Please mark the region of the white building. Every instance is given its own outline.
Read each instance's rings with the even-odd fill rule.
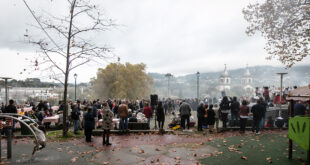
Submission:
[[[220,84],[217,88],[219,91],[224,92],[229,91],[231,88],[231,77],[228,73],[226,63],[225,65],[224,72],[221,74],[220,79]]]
[[[243,87],[244,90],[248,92],[253,92],[254,90],[253,85],[252,87],[253,79],[251,75],[247,64],[245,71],[245,72],[242,78],[241,79],[241,83]]]

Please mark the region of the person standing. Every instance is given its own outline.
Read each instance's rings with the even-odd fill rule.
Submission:
[[[146,118],[147,118],[148,127],[150,130],[150,122],[152,114],[152,110],[150,106],[149,107],[149,103],[146,103],[146,105],[143,110],[143,112]]]
[[[119,103],[116,101],[114,105],[113,110],[114,116],[117,116],[118,114]]]
[[[93,107],[92,105],[93,111],[93,113],[95,121],[95,127],[94,128],[96,129],[98,125],[98,110],[97,110],[99,106],[98,104],[99,104],[95,99],[93,102]]]
[[[109,141],[110,131],[113,127],[113,117],[114,115],[107,103],[103,103],[102,106],[103,106],[102,117],[103,121],[102,119],[102,127],[104,132],[103,133],[103,145],[111,145],[111,143]]]
[[[205,113],[204,113],[203,126],[204,124],[207,129],[208,127],[208,110],[209,106],[210,105],[206,104],[205,103],[204,108]]]
[[[71,113],[71,117],[74,122],[74,134],[78,134],[79,126],[80,112],[77,104],[73,104],[73,108]]]
[[[218,104],[214,104],[214,108],[213,109],[215,113],[215,126],[216,130],[218,130],[219,124],[219,109]]]
[[[123,100],[122,104],[119,105],[118,111],[118,115],[120,118],[120,130],[123,131],[128,129],[128,107]]]
[[[191,128],[190,127],[190,122],[191,108],[189,104],[184,101],[183,102],[180,107],[179,112],[180,110],[181,122],[182,129],[185,129],[185,120],[187,123],[187,129]]]
[[[302,101],[298,101],[294,106],[294,116],[304,116],[306,111],[306,108]]]
[[[15,101],[13,100],[9,100],[9,105],[5,107],[5,109],[3,113],[10,113],[17,114],[17,109],[15,105]]]
[[[212,133],[213,133],[213,130],[215,122],[215,113],[213,109],[213,105],[212,104],[208,107],[210,108],[207,110],[207,124],[209,127],[209,132]]]
[[[249,107],[247,106],[247,102],[248,101],[244,100],[243,99],[242,104],[240,108],[240,114],[239,112],[240,121],[240,133],[245,133],[245,130],[247,122],[249,111]]]
[[[219,112],[221,120],[222,120],[223,124],[223,128],[225,129],[227,128],[228,114],[230,110],[230,103],[227,96],[224,96],[220,104]]]
[[[197,130],[200,131],[202,131],[202,127],[204,119],[205,113],[204,103],[202,102],[201,101],[197,109],[197,116],[198,122],[198,126]]]
[[[9,100],[9,105],[5,107],[3,114],[4,113],[8,113],[17,114],[17,109],[15,103],[15,101],[13,100]],[[13,136],[15,129],[15,122],[16,122],[13,118],[12,129],[12,136]]]
[[[234,96],[232,101],[231,104],[231,126],[237,126],[238,124],[239,116],[240,104],[237,100],[237,97]]]
[[[263,129],[265,124],[265,118],[267,110],[267,106],[268,106],[263,97],[261,97],[259,98],[261,103],[264,108],[263,110],[262,117],[260,124],[260,129]]]
[[[165,114],[163,106],[162,101],[159,101],[158,105],[156,109],[156,115],[158,123],[159,129],[163,130],[165,119]]]
[[[253,119],[252,132],[256,132],[256,134],[260,134],[260,123],[263,115],[264,107],[261,103],[261,102],[259,99],[257,102],[257,104],[256,104],[252,107],[251,111],[253,114]]]
[[[44,111],[44,108],[45,106],[42,100],[40,100],[38,106],[37,104],[37,109],[40,111]]]
[[[166,115],[168,112],[168,101],[165,101],[164,106],[164,110]]]
[[[289,88],[285,88],[285,90],[283,92],[283,97],[286,101],[286,98],[289,93]]]
[[[83,113],[82,110],[84,107],[85,106],[81,105],[81,101],[79,100],[77,100],[77,108],[80,113],[79,118],[79,128],[81,131],[83,127],[82,126],[83,117],[82,114]]]
[[[93,131],[95,125],[95,121],[94,117],[95,118],[93,114],[93,108],[94,107],[90,106],[87,108],[87,112],[84,116],[84,129],[85,129],[84,131],[86,139],[86,142],[91,142],[92,131]]]

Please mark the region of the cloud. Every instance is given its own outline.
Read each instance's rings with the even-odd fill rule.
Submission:
[[[264,49],[265,40],[258,35],[254,37],[249,37],[245,35],[245,30],[247,23],[243,20],[242,10],[248,3],[248,1],[240,0],[224,0],[220,1],[208,0],[129,0],[101,0],[103,1],[96,0],[104,10],[104,14],[108,17],[113,19],[120,25],[101,34],[91,35],[92,39],[98,43],[108,44],[114,48],[114,53],[121,58],[121,62],[142,63],[147,64],[147,71],[165,73],[170,72],[176,75],[182,75],[195,72],[198,70],[202,72],[222,70],[225,62],[230,69],[235,68],[244,67],[247,63],[250,65],[281,65],[278,61],[274,60],[270,61],[265,61],[266,53]],[[0,40],[0,58],[7,63],[6,68],[9,63],[15,63],[19,66],[24,66],[27,62],[22,58],[15,56],[17,52],[25,55],[35,55],[35,49],[26,44],[19,42],[23,40],[25,29],[29,29],[34,36],[40,36],[45,35],[41,32],[33,29],[26,24],[35,24],[35,22],[27,10],[24,4],[19,0],[11,0],[9,1],[0,1],[0,29],[2,32]],[[65,15],[69,7],[65,5],[67,1],[59,0],[47,1],[27,0],[34,11],[38,14],[48,12],[59,15]],[[96,76],[97,67],[104,67],[110,62],[116,62],[116,58],[108,61],[99,63],[91,63],[73,71],[79,73],[79,81],[84,82],[88,82],[90,78]],[[11,68],[17,78],[22,78],[18,75],[20,67],[19,69]],[[2,68],[0,64],[0,74],[5,74]],[[303,63],[310,62],[308,57]],[[34,73],[27,76],[39,76]],[[82,19],[81,24],[85,23]]]

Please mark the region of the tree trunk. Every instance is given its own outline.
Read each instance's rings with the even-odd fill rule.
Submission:
[[[67,92],[68,80],[70,69],[69,71],[70,63],[70,58],[71,36],[72,31],[73,13],[74,9],[76,1],[77,0],[74,0],[71,7],[70,16],[70,21],[68,35],[67,50],[66,67],[65,75],[64,90],[64,95],[63,104],[66,104],[64,105],[63,116],[63,137],[66,137],[67,135],[68,130],[67,119],[68,111],[67,96]]]
[[[66,137],[67,135],[68,128],[67,121],[68,108],[67,97],[67,90],[68,78],[69,74],[68,70],[69,72],[68,67],[69,69],[68,65],[68,61],[67,63],[65,76],[64,89],[64,95],[63,102],[64,106],[63,115],[63,137]],[[69,60],[69,56],[67,56],[67,61]]]

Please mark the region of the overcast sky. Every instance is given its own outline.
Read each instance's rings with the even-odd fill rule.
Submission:
[[[223,70],[225,62],[230,69],[245,67],[247,63],[251,66],[258,65],[272,65],[283,66],[276,60],[268,61],[264,59],[267,55],[264,49],[265,40],[258,35],[254,37],[246,37],[245,30],[247,23],[243,20],[242,9],[250,2],[247,0],[223,0],[219,1],[213,0],[97,0],[107,17],[114,19],[119,26],[94,37],[94,40],[107,44],[113,47],[115,55],[121,58],[121,63],[129,62],[132,63],[145,63],[147,66],[147,72],[170,73],[177,75],[182,75],[198,71],[203,72],[216,71]],[[21,0],[0,0],[0,76],[9,76],[18,79],[24,79],[28,77],[48,78],[48,73],[39,71],[35,72],[23,72],[24,68],[29,68],[30,62],[25,58],[29,58],[35,54],[35,50],[28,45],[22,42],[25,30],[31,28],[28,24],[35,24],[34,20]],[[67,11],[66,0],[32,0],[26,0],[37,14],[43,11],[60,13]],[[99,63],[91,63],[80,68],[72,72],[69,81],[73,81],[73,73],[78,73],[78,82],[88,82],[90,78],[96,76],[96,72],[99,67],[104,67],[111,62],[116,62],[116,58]],[[309,63],[309,57],[302,64]],[[42,32],[35,35],[44,35]]]

